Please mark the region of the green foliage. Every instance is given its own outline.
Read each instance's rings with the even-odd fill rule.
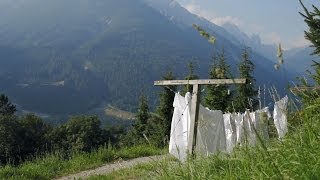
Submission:
[[[313,4],[313,12],[311,12],[306,8],[302,2],[302,0],[299,0],[304,10],[304,14],[300,12],[300,13],[305,19],[306,24],[308,25],[309,29],[308,31],[305,31],[305,38],[311,42],[312,43],[312,47],[316,48],[315,49],[313,53],[313,54],[318,55],[320,55],[320,13],[319,9],[315,6]]]
[[[207,40],[208,40],[209,43],[214,44],[215,44],[216,40],[216,39],[215,37],[211,35],[202,28],[199,26],[195,24],[193,24],[193,27],[199,32],[201,36],[205,38]]]
[[[115,149],[111,147],[102,147],[97,150],[90,153],[85,153],[81,152],[75,153],[69,158],[65,160],[64,153],[58,152],[37,157],[35,160],[31,161],[25,162],[18,166],[14,166],[8,165],[0,168],[0,179],[51,179],[74,173],[81,171],[90,169],[98,167],[106,163],[121,159],[125,160],[139,157],[157,155],[165,152],[161,149],[146,145],[140,146],[129,147],[125,147],[120,149]]]
[[[249,49],[245,47],[242,54],[242,58],[239,67],[240,74],[240,78],[245,78],[247,81],[247,83],[238,85],[237,91],[237,95],[234,104],[235,111],[242,112],[243,112],[247,109],[255,109],[257,106],[258,102],[256,98],[256,97],[258,93],[256,89],[255,88],[255,80],[253,76],[254,66],[254,65],[250,59],[249,54]]]
[[[41,118],[36,116],[33,114],[28,114],[26,115],[21,117],[20,120],[20,124],[23,131],[23,147],[24,147],[21,153],[25,156],[32,156],[36,154],[37,153],[41,153],[45,152],[48,148],[49,144],[49,138],[48,136],[52,129],[52,127],[45,123]]]
[[[126,133],[126,131],[125,126],[121,125],[114,125],[112,126],[108,126],[106,127],[106,131],[107,133],[110,138],[108,142],[111,141],[109,142],[115,146],[119,146],[122,144],[119,144],[121,140]]]
[[[97,148],[107,142],[108,139],[106,131],[100,128],[101,122],[97,117],[93,116],[80,116],[76,117],[73,117],[65,124],[58,127],[53,130],[51,134],[51,138],[53,145],[54,150],[61,150],[61,148],[68,152],[88,152],[92,150]]]
[[[150,116],[149,111],[148,100],[147,98],[143,93],[140,97],[139,107],[138,108],[136,116],[136,119],[132,127],[126,135],[122,140],[122,142],[126,145],[132,145],[143,144],[147,142],[146,138],[144,137],[148,137],[150,132],[149,129],[150,126],[148,124],[150,120]]]
[[[185,80],[193,80],[198,79],[198,77],[194,72],[194,64],[193,62],[189,62],[188,65],[188,74],[185,78]],[[187,92],[193,93],[192,92],[193,88],[192,85],[187,84],[181,94],[183,95]]]
[[[304,9],[305,14],[304,14],[300,12],[300,13],[305,19],[306,24],[308,25],[309,29],[308,31],[305,31],[305,35],[306,39],[310,41],[315,49],[313,53],[315,55],[320,55],[320,12],[318,8],[313,5],[313,12],[310,12],[304,5],[301,0],[299,1]],[[316,62],[314,62],[315,74],[312,76],[315,81],[316,81],[319,86],[320,82],[320,64]]]
[[[16,164],[20,160],[23,141],[22,138],[23,138],[23,134],[22,129],[16,116],[0,116],[0,165],[5,164],[10,162],[11,163]]]
[[[204,99],[205,106],[211,109],[218,109],[223,111],[224,112],[233,110],[231,108],[232,95],[231,95],[227,85],[208,85],[206,91],[206,95]],[[217,56],[213,56],[213,62],[212,66],[210,70],[209,77],[211,79],[230,79],[231,77],[230,66],[226,63],[226,59],[224,51],[223,50],[221,54],[219,52]]]
[[[0,97],[0,115],[5,116],[9,116],[13,115],[16,111],[16,109],[15,105],[14,105],[9,101],[8,97],[3,94],[1,94]]]
[[[170,138],[171,122],[173,114],[174,109],[173,107],[173,103],[175,95],[174,91],[176,91],[176,86],[169,86],[167,87],[163,87],[162,91],[159,94],[159,100],[160,100],[159,104],[156,109],[155,113],[153,113],[149,123],[148,124],[151,133],[150,134],[150,138],[153,144],[157,145],[155,146],[163,147],[168,144],[169,138]],[[163,76],[163,80],[171,80],[176,79],[171,71],[169,72],[168,72]]]

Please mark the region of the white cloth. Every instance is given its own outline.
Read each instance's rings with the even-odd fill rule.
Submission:
[[[275,125],[276,128],[279,136],[279,138],[283,138],[287,132],[288,131],[287,124],[287,113],[288,97],[286,96],[279,101],[275,103],[274,108],[273,116]]]
[[[189,103],[191,99],[191,95],[187,93],[184,99],[180,94],[176,93],[175,96],[173,104],[174,110],[171,126],[171,130],[169,146],[169,153],[176,157],[177,158],[181,161],[185,161],[187,157],[188,140],[190,123],[190,112]]]
[[[236,138],[235,127],[234,119],[230,117],[232,117],[233,116],[229,113],[223,115],[224,123],[225,132],[226,136],[226,151],[227,153],[231,153],[236,144]]]
[[[233,120],[234,118],[236,129],[236,143],[239,144],[243,144],[244,140],[243,125],[243,115],[239,113],[235,114],[233,114],[232,117]]]
[[[207,156],[211,154],[214,154],[221,151],[224,152],[226,151],[226,136],[223,118],[223,114],[222,111],[218,110],[210,110],[200,105],[199,109],[198,124],[197,133],[196,148],[196,152],[201,155]]]
[[[243,115],[243,125],[244,141],[249,144],[249,145],[254,146],[256,142],[256,135],[254,131],[255,117],[255,113],[251,113],[248,111],[246,111]]]
[[[264,108],[255,112],[257,113],[256,117],[258,118],[257,129],[262,140],[267,141],[269,138],[268,125],[271,118],[271,114],[268,107],[266,107]]]

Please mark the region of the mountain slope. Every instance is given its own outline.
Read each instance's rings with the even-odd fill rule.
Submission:
[[[186,72],[187,63],[191,60],[196,63],[198,72],[201,78],[206,78],[211,63],[210,58],[212,47],[197,34],[190,23],[194,21],[206,23],[211,27],[215,27],[209,30],[217,37],[217,43],[214,47],[215,51],[225,49],[229,62],[235,71],[243,47],[235,42],[224,29],[201,19],[189,13],[180,6],[172,4],[168,7],[176,8],[183,13],[181,17],[191,17],[187,22],[179,22],[141,0],[134,1],[130,0],[70,0],[66,1],[60,0],[51,1],[35,0],[26,1],[22,0],[10,1],[5,0],[0,3],[0,81],[0,91],[6,93],[23,109],[50,114],[59,114],[66,115],[84,113],[98,107],[110,104],[117,106],[123,109],[134,111],[141,91],[147,93],[150,97],[151,106],[155,105],[158,88],[153,87],[153,80],[159,80],[166,71],[171,70],[176,74],[177,78],[182,78]],[[256,77],[260,84],[281,84],[272,62],[257,53],[253,52],[252,57],[256,65]]]

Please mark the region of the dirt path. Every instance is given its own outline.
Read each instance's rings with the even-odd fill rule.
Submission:
[[[85,171],[75,174],[59,178],[57,179],[60,180],[64,180],[82,179],[86,179],[91,176],[96,175],[104,175],[112,172],[118,170],[131,167],[142,163],[146,163],[148,162],[161,160],[165,158],[167,156],[165,155],[158,155],[160,156],[156,156],[144,157],[138,158],[126,161],[122,161],[113,163],[111,164],[107,164],[101,167],[94,169]]]

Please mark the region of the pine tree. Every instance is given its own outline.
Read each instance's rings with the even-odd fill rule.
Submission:
[[[257,106],[258,102],[256,98],[258,92],[255,88],[255,80],[253,76],[254,66],[254,65],[250,59],[249,54],[249,48],[245,48],[242,54],[242,58],[239,66],[240,76],[241,78],[245,78],[248,82],[245,84],[240,84],[238,87],[237,92],[237,96],[234,105],[235,110],[243,112],[247,109],[255,109]]]
[[[230,105],[231,103],[232,97],[229,92],[228,87],[227,85],[218,85],[220,86],[212,85],[207,85],[206,95],[204,99],[205,103],[205,105],[211,109],[218,109],[224,111],[230,111],[232,106]],[[209,78],[212,79],[226,79],[231,78],[230,75],[230,66],[226,63],[226,59],[224,51],[223,50],[221,54],[220,52],[217,56],[213,56],[213,63],[209,74]]]
[[[14,114],[16,111],[16,106],[11,103],[8,98],[8,97],[3,94],[1,94],[0,97],[0,115],[6,116],[10,116]]]
[[[313,53],[311,54],[320,56],[320,12],[318,8],[313,5],[313,12],[310,12],[304,5],[301,0],[299,0],[303,8],[304,8],[305,14],[304,14],[300,12],[300,13],[305,19],[306,24],[308,25],[309,29],[308,31],[305,31],[305,38],[311,42],[313,44],[310,46],[315,48],[315,49]],[[316,81],[319,86],[320,84],[320,63],[314,61],[315,74],[312,76],[315,81]]]
[[[176,86],[168,86],[167,88],[163,88],[162,93],[161,91],[159,95],[160,97],[160,101],[159,105],[156,110],[156,113],[159,117],[160,118],[158,122],[160,124],[160,128],[162,128],[158,130],[162,131],[163,138],[169,139],[170,136],[171,122],[173,114],[173,103],[175,95],[172,91],[176,91]],[[174,80],[175,78],[172,72],[168,72],[163,78],[165,80]]]
[[[149,110],[148,102],[147,98],[143,93],[140,97],[139,105],[137,114],[136,115],[136,121],[133,127],[133,132],[135,140],[139,142],[140,140],[141,142],[144,137],[144,135],[148,135],[148,121],[150,117]]]
[[[188,65],[188,74],[185,78],[185,80],[193,80],[198,79],[198,77],[194,72],[194,64],[191,62],[189,62]],[[191,93],[193,89],[193,86],[188,84],[188,85],[185,86],[185,89],[184,89],[182,94],[186,94],[184,93],[189,92]]]

